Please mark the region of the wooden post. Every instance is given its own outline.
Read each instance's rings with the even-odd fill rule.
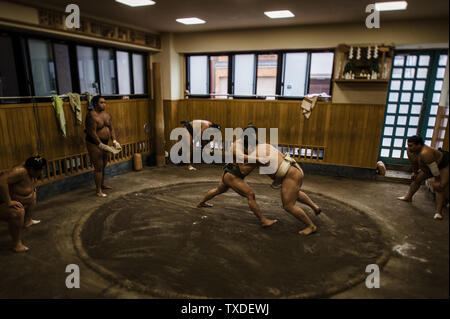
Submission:
[[[155,140],[156,166],[160,167],[165,165],[165,147],[164,124],[164,110],[163,106],[161,70],[161,66],[159,62],[153,62],[153,72],[154,80],[153,78],[155,107],[154,106],[155,132]]]

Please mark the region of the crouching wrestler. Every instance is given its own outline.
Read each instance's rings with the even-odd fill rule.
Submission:
[[[25,164],[16,167],[0,175],[0,219],[9,224],[9,230],[12,240],[12,249],[16,252],[24,252],[29,249],[23,244],[21,236],[23,229],[39,223],[41,221],[32,219],[32,212],[36,202],[36,190],[35,186],[37,178],[41,176],[43,168],[46,166],[46,160],[41,157],[31,157],[26,160]]]

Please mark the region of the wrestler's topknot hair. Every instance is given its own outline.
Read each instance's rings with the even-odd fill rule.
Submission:
[[[47,162],[45,158],[38,156],[34,156],[29,158],[28,158],[25,163],[25,166],[28,168],[32,168],[38,170],[39,170],[43,169],[46,165]]]
[[[424,145],[424,141],[422,137],[418,135],[414,135],[414,136],[409,137],[407,141],[411,143],[413,143],[417,145]]]

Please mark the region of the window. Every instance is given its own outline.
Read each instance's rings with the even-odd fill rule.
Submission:
[[[69,52],[69,48],[67,44],[61,44],[55,43],[54,46],[55,59],[56,71],[56,75],[58,86],[58,93],[63,94],[69,93],[73,91],[72,84],[72,77],[71,72]]]
[[[318,94],[325,93],[330,96],[331,90],[331,81],[333,65],[334,54],[322,52],[323,53],[312,53],[311,56],[310,77],[309,82],[309,87],[308,94],[312,94],[316,93]]]
[[[278,62],[278,54],[269,54],[267,55],[258,55],[257,83],[257,89],[256,94],[264,96],[272,95],[274,97],[276,93],[277,66]]]
[[[210,93],[212,94],[211,98],[227,98],[228,88],[228,56],[210,56]],[[219,95],[213,95],[217,93]]]
[[[131,94],[131,85],[130,68],[129,53],[127,52],[121,51],[117,51],[117,68],[118,72],[119,90],[119,94]]]
[[[239,98],[261,98],[272,99],[285,97],[292,98],[300,98],[308,94],[323,94],[330,95],[334,56],[334,52],[284,52],[280,52],[223,54],[219,55],[196,55],[187,57],[187,89],[191,95],[202,95],[214,98],[226,98],[230,95]]]
[[[52,51],[51,43],[46,41],[30,39],[28,41],[30,57],[34,88],[34,95],[39,96],[46,96],[57,93],[56,83],[55,68]]]
[[[115,55],[113,49],[98,49],[98,61],[100,82],[100,86],[101,94],[105,95],[112,94],[117,94],[116,76],[115,63]]]
[[[199,95],[203,95],[208,93],[208,85],[207,62],[207,55],[203,56],[191,56],[189,59],[189,83],[190,93],[194,95],[198,94]]]
[[[63,95],[71,92],[109,95],[124,94],[148,94],[146,53],[133,52],[105,47],[97,47],[93,45],[86,45],[65,40],[44,39],[7,31],[9,32],[0,32],[0,103],[10,103],[12,97],[24,97],[28,96],[47,97],[53,94]]]
[[[433,141],[438,142],[439,130],[435,132],[436,122],[440,116],[445,114],[439,114],[439,100],[444,73],[440,74],[439,69],[445,70],[445,62],[448,55],[440,50],[429,50],[425,51],[397,51],[394,57],[392,74],[387,99],[386,113],[379,156],[385,163],[407,163],[407,138],[416,134],[423,137],[426,145],[431,146]],[[437,128],[439,129],[439,122]]]
[[[9,36],[4,35],[0,35],[0,47],[2,48],[0,51],[0,96],[19,96],[20,94],[15,62],[12,40]]]
[[[234,95],[254,95],[255,73],[255,54],[240,54],[234,56]]]
[[[138,54],[134,53],[132,54],[133,68],[133,74],[134,90],[134,94],[144,94],[147,92],[145,74],[145,67],[146,65],[144,57],[142,54]]]
[[[305,96],[306,77],[307,71],[307,53],[286,53],[284,57],[284,67],[283,74],[282,95],[286,96],[295,97]]]
[[[98,93],[98,87],[95,68],[94,51],[92,47],[81,46],[77,46],[77,57],[78,69],[80,85],[80,93],[88,92],[92,94]]]

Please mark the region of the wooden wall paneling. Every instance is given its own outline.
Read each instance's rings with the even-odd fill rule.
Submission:
[[[165,109],[171,112],[165,116],[166,131],[165,135],[168,140],[171,129],[180,126],[180,120],[204,119],[219,123],[223,127],[245,127],[250,121],[259,127],[264,127],[268,129],[272,127],[279,127],[279,144],[294,147],[301,145],[316,149],[323,148],[325,152],[324,159],[320,161],[327,164],[370,168],[374,168],[377,162],[384,116],[384,105],[333,104],[328,102],[318,102],[309,119],[305,119],[301,111],[300,102],[288,101],[232,100],[187,99],[176,101],[165,101]],[[168,152],[171,147],[167,147]]]
[[[69,103],[64,103],[67,137],[64,138],[59,127],[55,112],[50,102],[37,104],[42,142],[42,156],[46,157],[50,162],[48,169],[50,173],[58,171],[59,175],[66,165],[69,171],[80,172],[80,166],[89,166],[88,159],[80,156],[87,152],[85,145],[84,123],[87,107],[86,102],[82,102],[83,122],[81,126],[76,124],[75,115],[70,108]],[[38,147],[38,134],[35,115],[32,104],[19,104],[15,105],[0,105],[0,142],[2,147],[11,151],[0,154],[0,171],[8,169],[23,162],[27,158],[32,155],[37,155]],[[113,121],[119,140],[123,144],[149,140],[143,127],[149,114],[148,100],[108,100],[107,105],[107,111],[111,113]],[[125,157],[121,155],[113,160],[120,160]],[[51,161],[55,161],[54,166]]]

